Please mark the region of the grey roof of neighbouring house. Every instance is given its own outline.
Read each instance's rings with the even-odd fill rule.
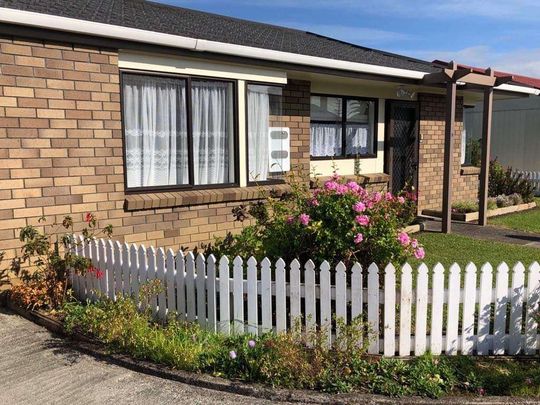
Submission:
[[[383,66],[428,72],[438,71],[429,62],[359,46],[308,32],[188,9],[140,0],[0,0],[0,7],[10,8],[134,28],[194,38],[313,56]]]

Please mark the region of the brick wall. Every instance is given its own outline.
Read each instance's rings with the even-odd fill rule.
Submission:
[[[118,56],[115,50],[81,47],[70,44],[57,44],[0,37],[0,250],[5,250],[7,259],[12,257],[20,244],[17,237],[19,229],[29,224],[39,226],[38,219],[43,215],[48,216],[48,223],[61,220],[64,215],[71,215],[76,223],[76,228],[81,228],[83,214],[89,211],[97,213],[100,225],[113,224],[115,239],[166,247],[193,246],[225,234],[227,230],[241,228],[242,224],[233,221],[232,208],[244,202],[235,201],[187,205],[175,207],[127,211],[124,187]],[[284,108],[283,125],[291,128],[292,164],[304,172],[309,170],[309,82],[293,81],[284,89]]]
[[[424,209],[442,209],[444,153],[446,100],[444,95],[419,94],[420,112],[420,132],[422,139],[420,146],[418,199],[419,213]],[[478,196],[479,181],[477,175],[461,175],[461,134],[463,127],[463,98],[458,98],[456,105],[456,113],[454,133],[454,138],[452,192],[452,201],[476,200]]]

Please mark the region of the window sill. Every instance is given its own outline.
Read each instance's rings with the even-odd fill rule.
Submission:
[[[348,160],[361,159],[359,160],[366,159],[372,159],[377,158],[377,154],[366,154],[364,155],[357,155],[335,156],[310,156],[310,160],[315,161],[319,161],[324,160],[328,161],[335,160]]]
[[[371,184],[388,183],[390,179],[389,175],[385,173],[368,173],[355,176],[357,175],[342,175],[339,177],[346,180],[355,181],[364,185]],[[328,180],[332,179],[332,176],[317,176],[310,179],[312,189],[316,182],[323,183]]]
[[[461,166],[461,169],[460,174],[464,176],[467,175],[480,175],[481,170],[479,167],[471,166]]]
[[[217,203],[256,200],[264,197],[265,193],[272,192],[279,196],[291,190],[290,185],[284,184],[279,184],[256,187],[240,187],[217,189],[168,192],[142,193],[125,195],[124,208],[127,211],[134,211],[150,209],[167,208]]]

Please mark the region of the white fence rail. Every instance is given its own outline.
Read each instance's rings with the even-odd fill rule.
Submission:
[[[540,196],[540,171],[526,171],[518,170],[514,172],[517,174],[522,174],[523,176],[531,181],[535,187],[535,194],[536,196]]]
[[[504,262],[494,270],[490,264],[483,265],[479,272],[473,263],[466,266],[463,273],[456,263],[446,271],[440,263],[431,270],[423,264],[414,270],[407,264],[397,271],[391,264],[381,271],[373,263],[367,270],[356,264],[349,270],[340,262],[334,269],[325,261],[318,268],[311,260],[303,265],[296,260],[289,264],[280,259],[273,264],[266,258],[259,264],[254,258],[244,261],[238,257],[231,262],[226,256],[220,259],[178,252],[99,239],[79,248],[77,254],[87,257],[105,274],[99,279],[91,274],[73,276],[73,288],[77,298],[95,300],[104,295],[114,300],[121,295],[131,295],[138,301],[141,285],[155,279],[161,280],[164,287],[159,295],[147,304],[158,319],[165,319],[171,312],[181,319],[198,322],[202,327],[223,333],[250,333],[256,335],[269,331],[281,332],[294,327],[300,319],[306,327],[323,326],[329,342],[338,331],[335,320],[340,318],[347,323],[360,316],[370,324],[373,336],[369,348],[369,353],[390,356],[419,355],[429,351],[435,354],[498,355],[536,354],[540,346],[537,321],[540,287],[540,266],[535,262],[527,269],[519,262],[511,270]]]

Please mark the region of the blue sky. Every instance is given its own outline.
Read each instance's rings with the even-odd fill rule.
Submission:
[[[160,2],[315,32],[357,44],[429,60],[438,59],[449,60],[453,59],[461,63],[484,67],[492,66],[496,69],[540,77],[540,0],[454,0],[296,0],[159,0]]]

